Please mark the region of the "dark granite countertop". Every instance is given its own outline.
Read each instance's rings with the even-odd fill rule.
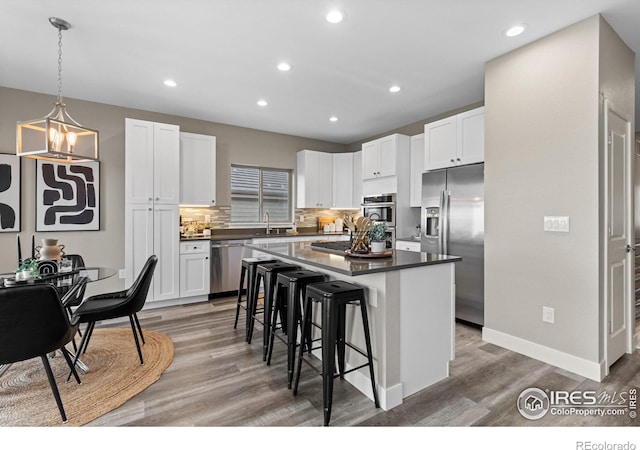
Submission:
[[[264,231],[250,233],[245,231],[240,231],[236,233],[230,232],[220,233],[222,234],[215,233],[210,236],[197,235],[191,236],[181,236],[180,241],[205,240],[217,241],[226,240],[247,240],[257,238],[286,238],[305,237],[305,236],[322,238],[324,236],[349,235],[345,233],[326,233],[314,231],[302,231],[296,234],[292,234],[284,232],[277,233],[273,232],[268,235],[264,233]]]
[[[308,242],[294,242],[290,243],[247,244],[247,247],[269,254],[332,271],[351,276],[399,270],[437,264],[449,263],[461,261],[462,257],[447,255],[441,255],[419,252],[412,252],[400,250],[393,250],[392,255],[384,258],[367,259],[347,256],[319,250],[314,250]]]

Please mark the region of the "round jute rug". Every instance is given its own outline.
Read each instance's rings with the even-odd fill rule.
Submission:
[[[173,361],[174,349],[172,340],[163,333],[143,329],[146,344],[142,346],[144,365],[140,365],[131,328],[96,328],[87,351],[80,359],[90,368],[86,374],[79,373],[82,382],[79,386],[73,377],[69,382],[65,382],[69,369],[62,354],[49,359],[57,383],[68,420],[63,424],[41,360],[37,358],[13,364],[0,378],[0,426],[78,426],[83,425],[118,407],[155,382]]]

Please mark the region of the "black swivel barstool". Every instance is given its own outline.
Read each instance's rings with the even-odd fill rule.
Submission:
[[[324,426],[329,425],[332,405],[333,381],[336,376],[343,378],[346,374],[364,367],[368,365],[376,409],[379,405],[375,380],[369,328],[365,297],[363,288],[343,281],[336,280],[307,285],[304,302],[302,336],[306,336],[310,329],[312,322],[312,302],[320,302],[322,313],[321,331],[322,353],[323,402],[324,408]],[[366,353],[349,343],[345,339],[346,304],[359,304],[360,308],[366,346]],[[349,347],[367,358],[366,363],[345,371],[345,346]],[[300,345],[295,382],[293,393],[297,395],[301,366],[304,356],[304,346]],[[336,347],[338,354],[338,375],[335,374]]]
[[[254,325],[256,320],[263,325],[263,361],[266,361],[269,338],[271,318],[273,307],[273,300],[277,274],[282,272],[298,270],[298,266],[292,264],[281,262],[271,262],[269,263],[259,263],[256,267],[256,277],[252,289],[252,297],[250,301],[250,312],[248,316],[249,324],[248,337],[247,341],[250,345],[253,334]],[[262,322],[257,316],[258,293],[262,282],[264,289],[264,297],[263,318]]]
[[[254,284],[256,275],[255,269],[258,263],[276,262],[277,260],[266,257],[251,257],[242,259],[237,301],[236,308],[236,312],[234,324],[234,328],[236,330],[241,307],[246,311],[245,333],[248,337],[248,319],[249,303],[252,298],[252,288]],[[242,293],[245,286],[245,278],[246,280],[246,296],[244,302],[243,299]]]
[[[274,337],[281,337],[276,335],[278,313],[286,309],[286,331],[282,340],[287,345],[287,355],[288,387],[290,390],[293,378],[295,363],[295,351],[297,344],[297,334],[298,326],[301,326],[301,315],[302,307],[301,303],[304,298],[307,286],[312,283],[322,282],[326,280],[326,276],[320,273],[308,270],[297,270],[295,271],[279,273],[276,278],[276,283],[274,309],[272,319],[267,358],[267,365],[270,365],[271,357],[273,351]],[[308,344],[310,347],[310,332],[309,334]],[[303,344],[305,340],[303,336],[301,340]]]

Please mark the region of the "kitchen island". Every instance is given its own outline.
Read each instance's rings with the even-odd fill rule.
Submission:
[[[455,312],[455,264],[461,257],[395,250],[391,256],[383,258],[362,258],[347,256],[344,252],[315,249],[310,242],[247,244],[255,256],[266,254],[309,270],[326,274],[331,279],[339,279],[364,287],[366,293],[379,398],[381,407],[388,410],[402,403],[404,398],[449,376],[449,362],[454,358],[455,348],[454,344],[455,336],[454,318]],[[350,314],[360,312],[348,311],[346,338],[364,349],[364,342],[360,319]],[[346,375],[345,379],[369,397],[373,398],[370,381],[367,371],[363,369]],[[347,357],[347,366],[353,367],[361,363],[361,357],[356,352],[348,352]]]

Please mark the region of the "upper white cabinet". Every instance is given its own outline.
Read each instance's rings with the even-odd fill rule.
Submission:
[[[333,200],[333,161],[331,153],[320,152],[311,150],[302,150],[297,153],[297,208],[328,208],[332,206]]]
[[[393,134],[362,144],[362,195],[378,195],[382,193],[397,193],[399,197],[405,194],[407,198],[405,204],[408,206],[410,161],[410,137],[402,134]],[[406,183],[406,194],[399,192],[404,190]]]
[[[395,134],[362,144],[362,178],[365,180],[396,175],[396,155],[399,145],[399,140],[406,136]]]
[[[126,151],[125,176],[125,202],[130,203],[144,203],[179,204],[179,129],[177,125],[158,123],[126,118],[125,147]]]
[[[353,208],[354,194],[354,175],[353,171],[354,167],[354,153],[334,153],[332,156],[332,176],[333,180],[332,187],[332,202],[331,207],[336,208]]]
[[[180,205],[215,206],[216,190],[216,137],[212,136],[181,132],[180,137]]]
[[[362,151],[358,151],[353,153],[353,203],[352,201],[353,208],[360,208],[362,201],[363,191],[362,168]]]
[[[424,171],[480,162],[484,161],[484,106],[430,123],[425,125],[424,140]]]
[[[422,176],[424,165],[424,134],[418,134],[420,135],[411,136],[411,153],[410,176],[411,178],[409,206],[412,207],[421,207],[422,198]]]

